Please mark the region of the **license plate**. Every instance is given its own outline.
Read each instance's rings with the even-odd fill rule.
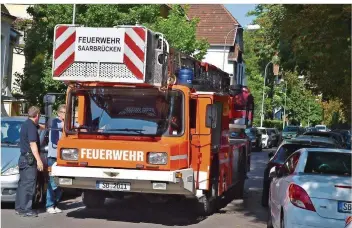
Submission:
[[[338,212],[343,213],[351,213],[352,211],[352,202],[345,202],[339,201],[338,204]]]
[[[96,183],[96,187],[97,189],[113,191],[130,191],[131,188],[130,183],[113,182],[97,181]]]

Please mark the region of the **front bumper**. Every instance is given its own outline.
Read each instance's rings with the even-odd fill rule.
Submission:
[[[16,196],[16,192],[18,187],[19,175],[20,174],[16,174],[14,175],[2,176],[0,177],[1,185],[1,202],[15,202]]]
[[[136,193],[147,193],[168,194],[191,195],[195,195],[194,180],[194,173],[193,169],[186,169],[171,171],[134,170],[130,169],[97,168],[87,167],[68,167],[58,166],[56,162],[52,167],[50,175],[54,177],[56,184],[61,187],[97,190],[97,181],[104,181],[126,183],[130,183],[130,190],[127,192]],[[166,183],[166,189],[162,190],[153,188],[153,183]],[[66,184],[59,183],[60,178],[65,178],[72,179],[72,183]],[[182,177],[176,179],[176,173],[181,173]]]
[[[284,214],[286,221],[285,228],[321,228],[344,227],[345,225],[345,221],[343,220],[325,218],[320,216],[315,212],[303,209],[296,207],[290,203],[289,202],[285,209],[285,216]],[[346,214],[347,217],[350,214]]]

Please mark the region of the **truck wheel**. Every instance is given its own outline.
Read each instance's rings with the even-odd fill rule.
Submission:
[[[244,192],[245,176],[246,175],[245,162],[244,155],[242,154],[241,153],[238,164],[239,166],[239,177],[238,186],[236,187],[236,191],[235,198],[237,198],[242,199],[243,197]]]
[[[105,196],[104,196],[97,191],[89,190],[87,190],[82,193],[82,199],[83,203],[86,207],[87,208],[93,208],[91,209],[103,207],[105,202]]]
[[[198,199],[197,210],[197,215],[202,216],[207,216],[211,215],[214,211],[215,205],[215,200],[213,200],[209,197],[205,195]]]

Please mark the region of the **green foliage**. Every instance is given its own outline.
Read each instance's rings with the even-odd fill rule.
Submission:
[[[347,122],[344,114],[342,111],[343,104],[342,103],[340,100],[334,99],[336,100],[331,100],[327,102],[324,102],[322,103],[324,115],[324,119],[323,123],[328,126],[330,127],[331,126]]]
[[[270,60],[268,55],[275,52],[273,48],[263,56],[258,55],[258,51],[264,46],[268,46],[266,39],[261,39],[262,35],[266,33],[266,28],[263,28],[264,31],[247,31],[244,33],[245,45],[246,74],[248,78],[248,85],[255,99],[255,109],[254,122],[258,127],[260,124],[260,117],[262,98],[264,74],[264,67]],[[289,122],[301,123],[304,125],[308,125],[308,117],[310,124],[321,121],[322,113],[321,105],[314,103],[316,97],[309,90],[304,87],[304,83],[298,79],[298,73],[285,70],[281,70],[281,75],[287,83],[286,115],[287,115]],[[274,108],[285,107],[285,82],[277,86],[274,82],[274,76],[271,69],[271,63],[268,68],[265,92],[264,109],[265,120],[272,118]],[[265,65],[263,58],[267,61]]]
[[[171,46],[189,54],[195,54],[196,59],[202,59],[205,54],[208,47],[207,42],[203,40],[197,41],[195,36],[196,30],[197,18],[187,21],[184,12],[180,6],[176,5],[171,9],[167,18],[161,18],[161,5],[153,4],[148,5],[134,4],[115,4],[111,5],[93,4],[76,5],[76,24],[92,27],[110,27],[120,25],[130,25],[141,24],[165,34]],[[28,30],[26,44],[24,49],[26,61],[23,75],[19,75],[16,79],[16,85],[22,92],[31,105],[37,105],[41,106],[43,96],[48,92],[65,92],[66,86],[62,82],[54,81],[51,75],[52,67],[53,38],[55,25],[60,24],[71,24],[73,5],[56,4],[50,4],[46,5],[36,5],[29,7],[27,11],[32,17],[31,28]]]
[[[319,93],[323,93],[325,97],[332,99],[336,98],[341,100],[343,104],[342,108],[349,121],[351,116],[351,66],[350,62],[351,58],[351,5],[320,5],[316,4],[292,5],[258,5],[254,11],[248,14],[257,16],[255,22],[261,26],[261,29],[255,32],[256,53],[260,58],[259,64],[262,68],[276,49],[279,51],[280,59],[280,67],[285,71],[297,72],[305,75],[309,83],[318,87],[312,92]]]
[[[264,120],[263,123],[263,127],[272,128],[276,128],[281,131],[282,130],[283,122],[280,120]]]
[[[160,18],[151,28],[157,31],[161,31],[166,37],[171,44],[177,49],[185,53],[190,55],[195,54],[194,57],[199,60],[202,60],[206,53],[209,46],[208,42],[205,39],[199,40],[196,39],[196,27],[199,21],[198,19],[194,19],[189,22],[184,15],[185,13],[181,6],[175,5],[167,18]]]

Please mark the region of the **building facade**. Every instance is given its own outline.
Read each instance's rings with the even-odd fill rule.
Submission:
[[[221,4],[190,4],[187,14],[190,19],[195,18],[199,18],[199,23],[197,27],[197,31],[196,35],[198,40],[204,38],[209,42],[210,46],[203,60],[212,64],[232,75],[236,83],[244,85],[247,85],[247,81],[245,75],[245,64],[242,57],[243,49],[243,28],[227,9]]]

